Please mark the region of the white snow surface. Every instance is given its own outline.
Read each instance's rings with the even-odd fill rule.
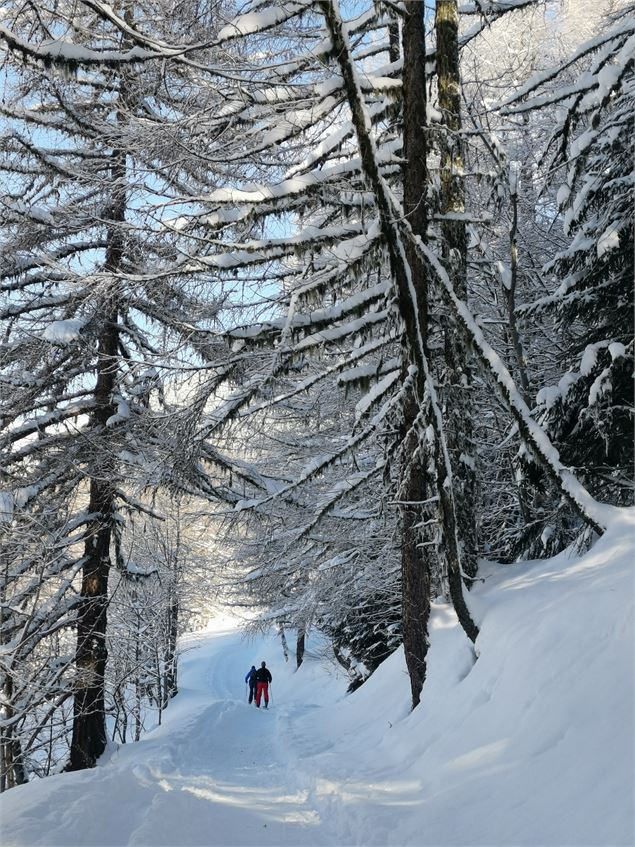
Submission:
[[[634,837],[633,553],[635,546],[635,510],[614,511],[608,531],[584,557],[563,553],[553,559],[505,566],[484,565],[483,580],[469,595],[470,606],[480,625],[476,659],[449,606],[434,603],[427,680],[421,705],[409,713],[409,687],[401,650],[394,653],[356,693],[345,695],[345,681],[319,654],[320,639],[309,635],[309,654],[299,671],[285,662],[275,637],[244,640],[232,619],[218,619],[206,632],[184,638],[180,693],[167,710],[163,725],[147,733],[139,743],[110,749],[93,771],[58,775],[10,790],[0,797],[2,846],[71,845],[375,845],[633,845]],[[273,703],[267,712],[246,704],[244,677],[250,666],[265,658],[273,674]]]
[[[596,248],[598,258],[600,258],[606,253],[614,249],[618,249],[620,243],[619,232],[613,225],[603,233],[598,240]]]
[[[85,324],[85,320],[77,319],[55,320],[44,329],[43,337],[49,342],[62,344],[71,342],[78,338],[82,328]]]

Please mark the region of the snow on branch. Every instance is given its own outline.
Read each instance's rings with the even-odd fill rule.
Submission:
[[[329,453],[320,455],[312,459],[307,463],[294,481],[275,493],[264,499],[240,502],[236,507],[236,511],[260,507],[271,501],[276,497],[285,496],[299,488],[308,481],[322,473],[329,467],[350,453],[358,446],[368,440],[393,409],[403,402],[404,395],[411,387],[411,376],[405,379],[399,391],[387,399],[365,427],[356,434],[350,436],[340,448]]]
[[[259,185],[243,189],[221,188],[212,192],[203,199],[210,203],[227,204],[257,204],[285,198],[303,194],[311,189],[340,179],[361,171],[361,163],[359,157],[351,157],[345,161],[320,170],[316,170],[306,174],[285,180],[275,185]],[[395,153],[401,148],[401,139],[395,139],[381,148],[377,155],[378,163],[382,165],[399,163]]]
[[[534,451],[536,459],[565,497],[586,522],[601,535],[612,507],[596,502],[568,468],[562,465],[558,453],[545,432],[533,419],[510,374],[499,356],[487,342],[466,303],[459,298],[445,269],[436,256],[413,230],[404,211],[380,173],[376,146],[372,134],[372,129],[347,41],[344,34],[336,0],[321,0],[320,5],[336,48],[337,59],[347,84],[347,93],[360,148],[362,166],[375,195],[385,238],[389,247],[395,284],[400,289],[406,284],[410,297],[401,296],[402,306],[410,311],[411,335],[410,343],[416,365],[425,380],[431,399],[438,436],[441,440],[446,474],[451,480],[451,471],[433,382],[429,377],[427,359],[417,315],[416,294],[413,289],[402,237],[411,243],[419,260],[431,271],[455,317],[466,344],[473,348],[486,372],[493,377],[509,410],[517,421],[521,435]]]
[[[2,25],[0,25],[0,40],[4,41],[12,52],[20,54],[24,58],[49,66],[56,64],[65,67],[75,68],[80,65],[115,66],[123,64],[140,62],[158,58],[166,58],[170,55],[174,55],[177,51],[163,53],[134,46],[125,51],[107,50],[94,50],[60,39],[56,39],[46,42],[41,45],[34,45],[26,41]]]
[[[531,5],[536,5],[544,0],[473,0],[473,2],[465,3],[459,6],[459,14],[466,15],[478,15],[489,19],[492,16],[499,16],[507,12],[519,10]]]
[[[316,514],[307,526],[303,527],[300,532],[296,534],[290,547],[296,544],[307,536],[315,527],[319,525],[325,516],[331,513],[340,500],[356,491],[377,474],[383,473],[387,465],[387,458],[380,458],[368,471],[359,471],[336,483],[316,504]]]
[[[316,310],[307,314],[296,313],[290,320],[283,318],[261,324],[254,325],[229,331],[228,336],[235,339],[246,338],[253,339],[274,332],[280,332],[283,328],[293,330],[330,326],[335,322],[349,314],[358,312],[363,308],[385,297],[390,288],[390,283],[383,282],[364,290],[330,307]]]
[[[635,17],[631,15],[622,17],[617,25],[584,43],[570,56],[560,64],[541,72],[537,73],[522,86],[517,89],[496,107],[503,114],[512,114],[531,110],[547,104],[561,101],[573,95],[595,88],[603,87],[599,72],[609,58],[619,50],[622,56],[618,66],[623,67],[633,60],[635,27]],[[549,94],[537,95],[538,91],[551,81],[560,77],[565,70],[587,55],[600,51],[600,58],[595,71],[589,71],[581,74],[576,82]],[[531,94],[535,95],[532,99],[528,99]]]
[[[304,11],[312,4],[312,0],[301,0],[276,6],[265,11],[240,15],[220,30],[215,38],[206,42],[186,45],[169,45],[146,36],[115,13],[111,5],[92,0],[84,0],[84,4],[94,10],[101,19],[114,25],[134,45],[127,50],[93,49],[61,39],[53,39],[38,45],[25,40],[5,26],[0,25],[0,39],[6,43],[9,50],[27,60],[49,67],[57,66],[73,70],[80,66],[113,67],[169,58],[182,59],[191,53],[219,46],[251,34],[265,32],[291,19]]]
[[[289,20],[307,10],[312,4],[312,0],[296,0],[296,2],[277,3],[263,11],[253,11],[240,15],[235,18],[219,31],[216,41],[217,44],[245,36],[264,32]]]
[[[452,309],[466,341],[474,350],[485,369],[494,379],[504,401],[518,424],[521,435],[532,448],[536,458],[566,498],[580,515],[601,535],[614,508],[600,503],[594,499],[569,469],[561,464],[558,452],[551,442],[546,432],[534,420],[511,375],[500,357],[487,341],[466,303],[457,296],[447,272],[434,254],[423,242],[420,237],[414,235],[402,211],[401,227],[413,244],[419,256],[433,272],[440,285],[446,300]]]
[[[274,406],[306,392],[312,387],[333,375],[339,373],[337,384],[342,385],[385,373],[384,369],[375,363],[369,365],[351,368],[351,365],[378,350],[396,341],[396,333],[389,333],[368,343],[357,349],[337,363],[316,374],[302,380],[289,391],[277,395],[272,398],[253,405],[240,413],[240,417],[246,417],[254,413]],[[395,366],[397,360],[391,359],[383,367]]]

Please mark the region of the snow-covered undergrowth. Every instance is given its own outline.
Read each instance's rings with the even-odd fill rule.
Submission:
[[[325,662],[309,655],[299,672],[284,661],[275,638],[247,641],[228,623],[221,621],[205,633],[185,639],[180,693],[167,711],[164,724],[135,745],[112,749],[94,771],[56,776],[9,791],[1,798],[2,845],[349,845],[631,845],[634,840],[633,555],[635,548],[635,511],[618,512],[605,536],[583,558],[561,555],[551,560],[491,569],[470,597],[471,608],[481,623],[477,662],[448,607],[434,605],[428,677],[421,707],[408,713],[409,688],[401,650],[394,654],[359,691],[345,696],[346,681]],[[250,665],[266,658],[274,676],[272,705],[267,713],[246,705],[243,678]]]

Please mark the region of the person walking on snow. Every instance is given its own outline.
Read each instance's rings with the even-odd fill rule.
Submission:
[[[250,705],[253,701],[255,696],[256,688],[256,673],[257,673],[255,665],[252,665],[251,668],[245,678],[245,683],[249,683],[249,697],[248,701]]]
[[[256,672],[255,676],[256,684],[256,700],[255,698],[256,707],[260,707],[261,698],[264,694],[265,708],[268,708],[269,697],[268,692],[268,687],[272,680],[272,676],[270,672],[266,667],[266,663],[262,661],[261,666]]]

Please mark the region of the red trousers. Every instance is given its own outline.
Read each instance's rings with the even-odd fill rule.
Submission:
[[[255,698],[256,706],[260,707],[261,698],[264,693],[265,705],[268,705],[269,700],[268,693],[268,682],[256,682],[256,696]]]

